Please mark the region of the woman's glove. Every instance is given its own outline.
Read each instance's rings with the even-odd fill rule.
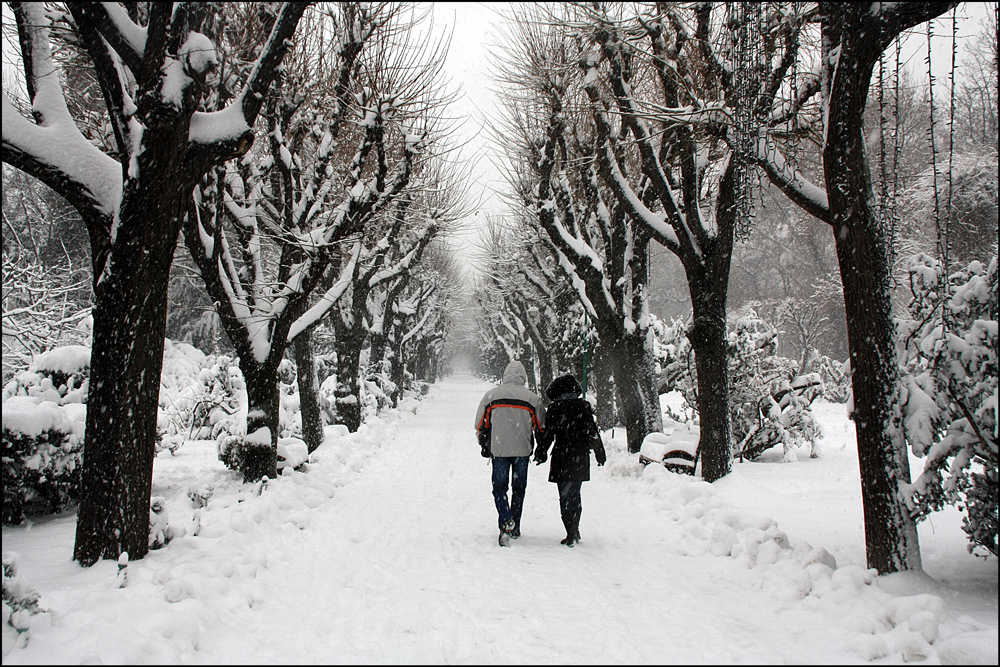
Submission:
[[[547,459],[547,454],[543,451],[539,450],[535,452],[533,459],[536,465],[540,465],[544,463]]]
[[[598,466],[603,466],[606,462],[606,453],[603,449],[595,450],[595,455],[596,461]]]

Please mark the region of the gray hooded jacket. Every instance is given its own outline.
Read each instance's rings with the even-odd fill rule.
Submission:
[[[493,457],[515,457],[530,456],[533,445],[533,434],[540,435],[544,429],[544,409],[541,398],[526,387],[526,372],[520,361],[511,361],[505,369],[500,386],[488,390],[480,402],[475,419],[475,427],[478,433],[488,428],[490,433],[490,450]]]

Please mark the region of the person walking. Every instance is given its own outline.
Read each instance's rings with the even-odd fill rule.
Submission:
[[[567,535],[560,543],[570,547],[580,541],[579,525],[582,511],[581,491],[583,482],[590,479],[590,451],[593,449],[598,466],[603,466],[606,461],[606,454],[595,417],[589,402],[581,397],[583,390],[574,376],[568,374],[555,378],[546,391],[546,396],[552,401],[546,409],[544,438],[540,438],[534,453],[534,460],[538,466],[547,460],[549,445],[553,446],[549,474],[549,481],[557,484],[559,495],[561,516]]]
[[[498,540],[500,546],[508,546],[510,539],[519,537],[528,468],[534,440],[540,438],[544,430],[544,410],[542,398],[526,387],[527,374],[520,361],[511,361],[505,368],[500,385],[487,391],[481,400],[476,413],[475,424],[482,455],[492,461],[492,485],[500,532]],[[512,494],[508,502],[508,484]]]

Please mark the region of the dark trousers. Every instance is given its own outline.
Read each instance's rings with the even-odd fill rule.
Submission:
[[[557,483],[560,502],[560,509],[562,516],[566,517],[571,516],[582,510],[581,491],[582,481],[573,481],[571,482],[561,482]]]
[[[493,457],[492,462],[493,469],[492,480],[494,500],[498,514],[498,527],[502,527],[503,523],[509,519],[513,519],[515,526],[515,531],[519,532],[528,472],[529,458],[525,457]],[[511,498],[509,504],[507,496],[509,483],[511,488]]]

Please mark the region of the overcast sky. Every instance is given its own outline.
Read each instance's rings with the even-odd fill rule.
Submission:
[[[455,138],[466,143],[460,151],[461,159],[473,163],[468,200],[475,205],[463,233],[456,236],[455,243],[464,259],[471,259],[477,239],[477,226],[487,213],[499,214],[504,204],[495,191],[504,188],[501,173],[495,166],[496,153],[488,131],[484,126],[485,118],[496,115],[494,96],[491,91],[489,47],[497,41],[497,26],[502,22],[500,11],[511,4],[504,2],[432,2],[434,23],[454,30],[446,67],[453,86],[460,87],[461,93],[454,110],[460,127]]]

